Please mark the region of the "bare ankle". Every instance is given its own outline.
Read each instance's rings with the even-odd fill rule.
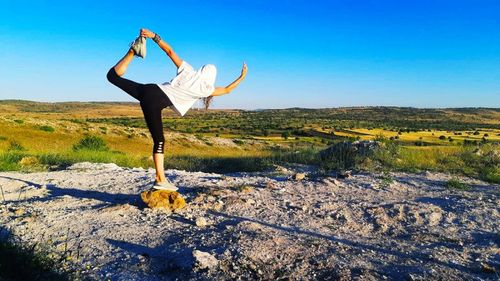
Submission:
[[[116,74],[121,77],[124,73],[120,68],[119,70],[117,66],[115,66],[114,69]]]

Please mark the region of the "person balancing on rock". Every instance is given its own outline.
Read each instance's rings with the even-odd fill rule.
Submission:
[[[141,29],[139,37],[132,42],[125,56],[113,67],[107,72],[107,80],[139,101],[147,125],[153,140],[153,158],[156,171],[156,176],[153,188],[172,191],[176,191],[177,187],[167,180],[164,171],[164,139],[161,110],[169,106],[180,115],[184,116],[197,100],[203,99],[206,108],[213,97],[227,94],[234,90],[245,77],[247,73],[247,67],[244,62],[240,76],[226,87],[216,87],[215,83],[217,71],[215,65],[207,64],[196,70],[189,64],[178,56],[171,47],[157,34],[147,29]],[[146,54],[146,38],[152,39],[170,58],[177,68],[177,75],[169,82],[161,84],[142,84],[120,77],[124,74],[134,55],[144,58]]]

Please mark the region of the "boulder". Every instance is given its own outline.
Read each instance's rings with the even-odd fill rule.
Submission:
[[[286,168],[282,166],[277,165],[273,165],[275,171],[279,173],[287,174],[291,172]]]
[[[265,186],[267,188],[272,189],[276,189],[280,187],[278,186],[277,185],[277,184],[271,181],[270,181],[266,183]]]
[[[195,222],[196,226],[201,227],[205,227],[209,224],[208,223],[206,219],[202,217],[198,217]]]
[[[342,183],[337,179],[332,177],[327,177],[329,178],[325,178],[321,180],[323,183],[329,186],[336,186],[340,187]]]
[[[195,262],[195,267],[199,269],[209,269],[213,268],[217,266],[219,262],[214,256],[209,253],[200,251],[199,250],[195,250],[193,251],[193,255]]]
[[[141,192],[141,199],[148,207],[153,209],[158,208],[162,208],[167,209],[173,211],[184,208],[186,204],[184,199],[178,192],[172,191],[161,190],[151,189],[152,190]]]
[[[255,189],[251,186],[247,185],[242,185],[244,186],[239,187],[239,191],[242,193],[250,193]]]
[[[352,176],[352,171],[350,170],[341,170],[337,173],[337,177],[343,179],[348,178]]]
[[[441,212],[433,211],[435,212],[431,212],[428,217],[430,227],[431,226],[435,226],[439,224],[442,218],[442,216]]]
[[[319,153],[322,158],[327,158],[332,155],[342,153],[351,152],[355,153],[359,156],[365,156],[367,155],[376,148],[380,146],[380,142],[368,140],[362,140],[358,141],[351,142],[347,141],[340,142],[332,145]]]
[[[376,148],[380,146],[380,143],[376,141],[365,140],[363,141],[356,141],[352,142],[346,141],[340,142],[332,145],[320,152],[320,158],[323,162],[326,169],[350,169],[354,168],[357,160],[367,157]]]
[[[223,209],[224,205],[224,202],[220,200],[218,201],[214,204],[212,208],[216,211],[219,212]]]

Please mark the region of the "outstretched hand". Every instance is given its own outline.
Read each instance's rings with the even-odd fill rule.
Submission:
[[[241,72],[241,76],[246,76],[248,69],[248,68],[245,62],[244,61]]]
[[[143,28],[140,31],[140,35],[147,38],[153,38],[155,37],[155,33],[147,29]]]

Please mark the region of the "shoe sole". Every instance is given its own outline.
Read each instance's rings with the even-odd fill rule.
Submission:
[[[156,186],[157,185],[153,186],[153,188],[159,190],[172,191],[176,191],[179,189],[176,187],[172,187]]]
[[[139,45],[144,44],[140,42],[136,45],[136,41],[141,39],[137,38],[130,46],[134,52],[135,57],[136,56],[144,59],[145,57],[145,50],[143,54],[142,50],[141,46]],[[133,48],[136,47],[136,46],[139,48]],[[139,50],[136,50],[137,49]]]

